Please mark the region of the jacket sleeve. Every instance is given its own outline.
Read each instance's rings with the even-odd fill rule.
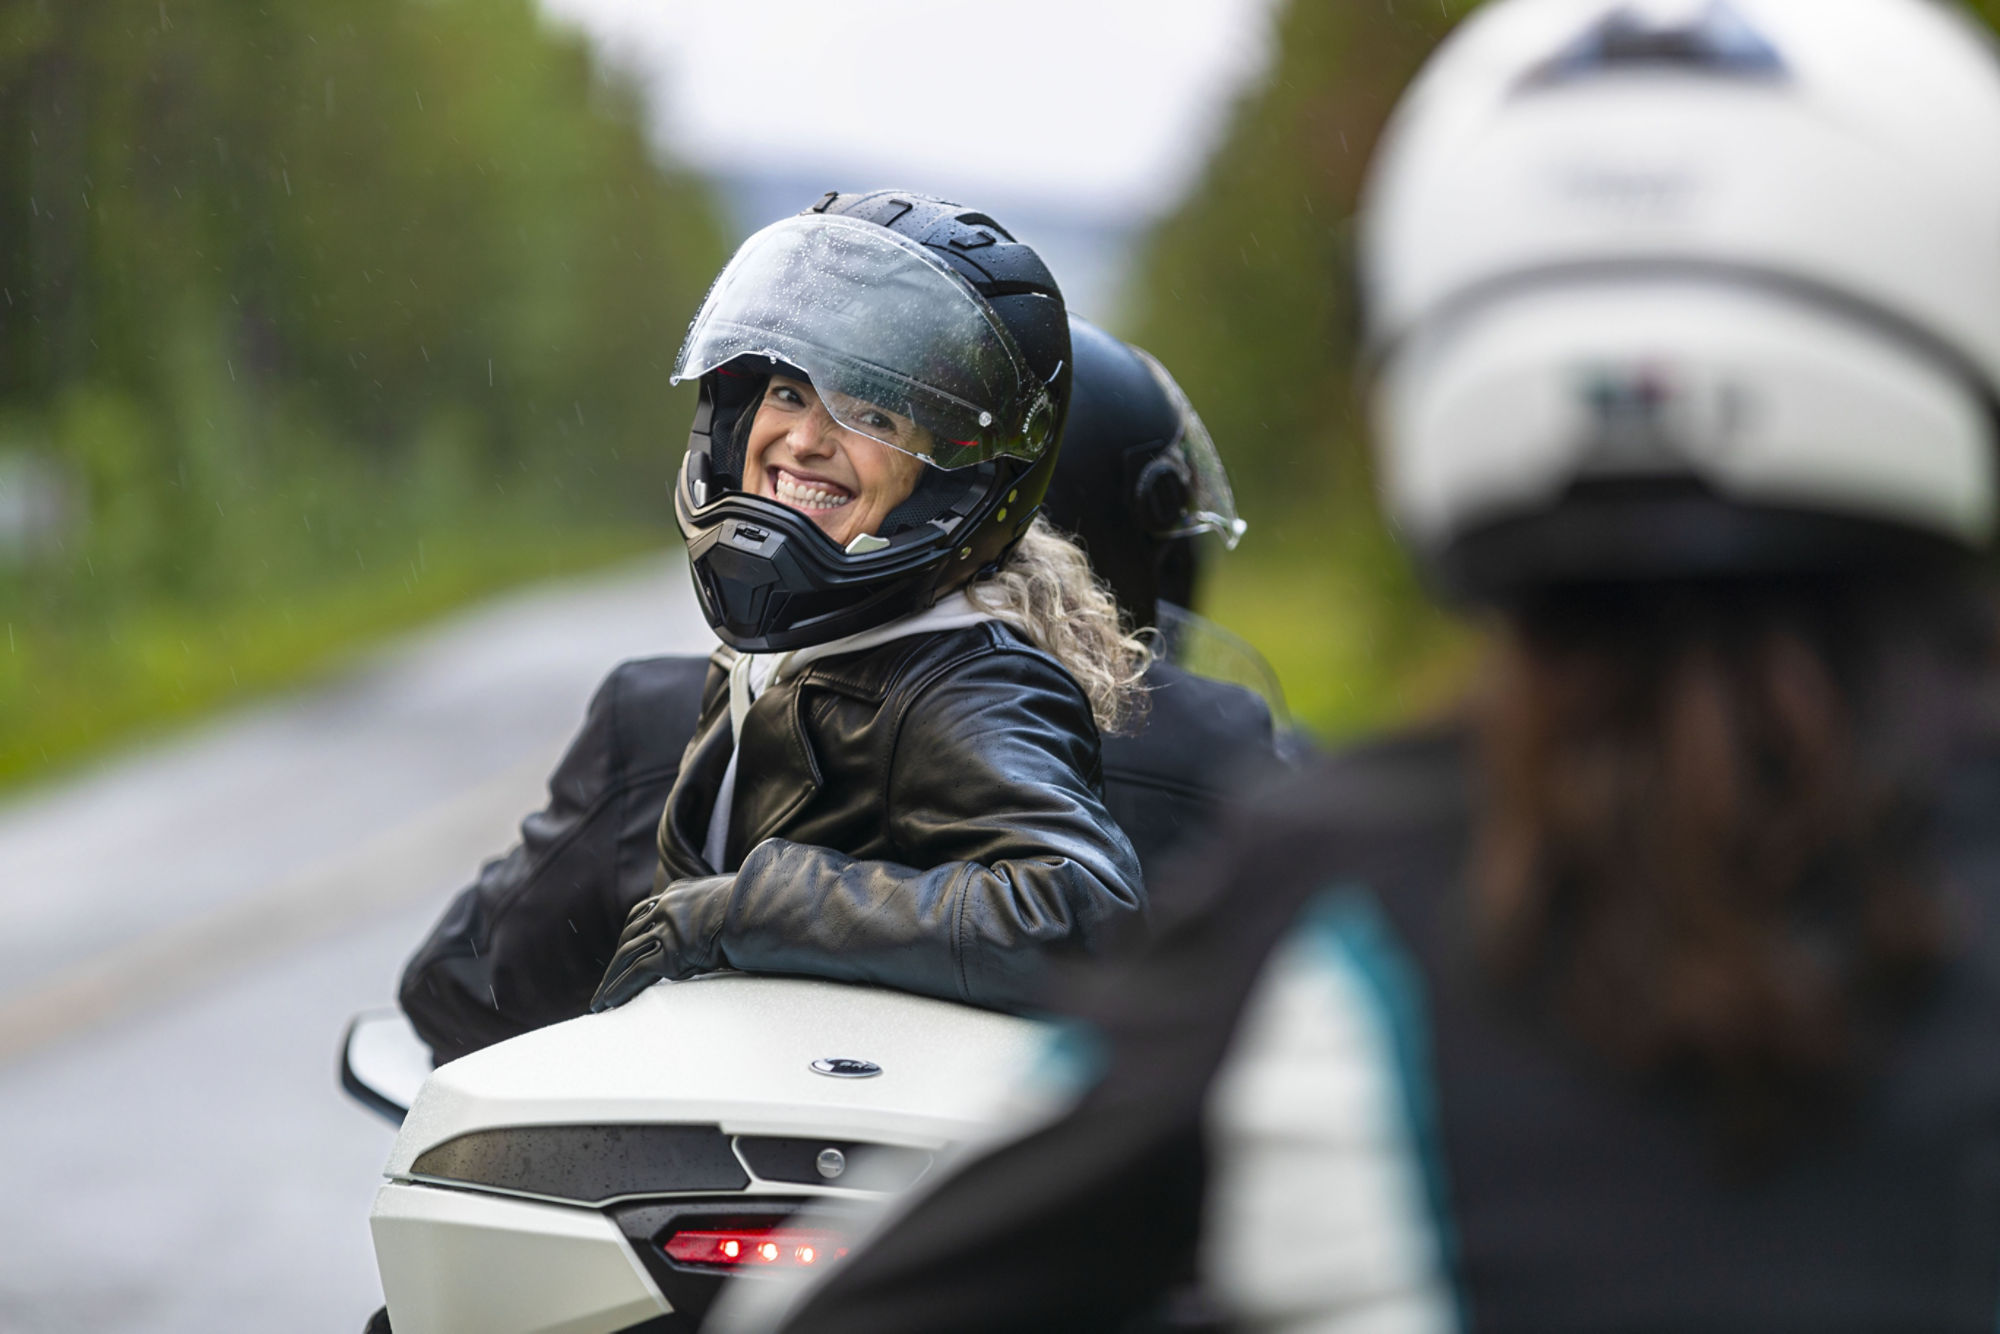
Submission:
[[[523,820],[519,845],[483,866],[474,882],[458,895],[405,968],[399,990],[400,1005],[441,1063],[529,1030],[584,1014],[632,904],[652,893],[657,821],[699,709],[704,659],[651,659],[622,665],[598,688],[581,729],[550,778],[548,805]]]
[[[689,951],[681,975],[716,968],[802,973],[880,984],[994,1008],[1019,1009],[1034,1004],[1045,966],[1055,956],[1093,953],[1144,916],[1145,894],[1134,852],[1099,796],[1098,734],[1083,694],[1065,672],[1039,654],[1001,652],[960,661],[916,692],[895,732],[881,799],[897,861],[863,859],[774,838],[752,849],[735,874],[685,882],[669,888],[662,903],[681,919],[675,932]]]

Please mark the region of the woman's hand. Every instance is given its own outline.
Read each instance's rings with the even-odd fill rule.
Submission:
[[[732,876],[677,881],[660,893],[636,904],[629,914],[617,949],[589,1007],[593,1013],[620,1006],[660,980],[681,980],[712,969],[713,930],[701,930],[695,925],[705,908],[718,896],[726,899]]]

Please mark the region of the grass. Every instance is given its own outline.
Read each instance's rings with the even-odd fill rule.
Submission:
[[[364,568],[279,593],[245,596],[218,606],[163,603],[108,609],[91,620],[53,626],[9,622],[0,656],[0,789],[15,788],[53,776],[115,748],[224,707],[325,676],[394,634],[487,595],[535,579],[584,571],[661,546],[662,533],[649,527],[531,530],[496,523],[429,532],[395,567]]]
[[[1296,722],[1324,740],[1339,741],[1434,716],[1450,707],[1465,691],[1478,659],[1480,639],[1473,627],[1432,605],[1393,543],[1373,525],[1318,518],[1266,520],[1255,527],[1235,554],[1213,553],[1202,598],[1206,614],[1260,649],[1278,674]]]

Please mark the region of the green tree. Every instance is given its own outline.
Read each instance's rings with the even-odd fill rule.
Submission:
[[[1129,334],[1173,367],[1220,443],[1252,530],[1240,551],[1218,562],[1204,597],[1212,614],[1258,643],[1273,659],[1302,720],[1328,733],[1350,732],[1433,705],[1452,691],[1467,657],[1467,637],[1430,606],[1378,516],[1355,375],[1361,326],[1353,280],[1354,214],[1367,163],[1396,98],[1430,50],[1469,5],[1465,0],[1389,0],[1384,5],[1298,1],[1276,20],[1274,64],[1264,82],[1242,100],[1200,184],[1148,239]]]
[[[666,386],[674,346],[724,252],[710,192],[647,148],[632,92],[595,74],[580,43],[546,28],[529,0],[154,0],[17,0],[0,14],[0,448],[51,455],[73,481],[82,517],[55,552],[0,567],[11,649],[0,663],[0,778],[157,714],[194,708],[242,680],[242,647],[217,640],[226,625],[265,648],[253,676],[276,681],[324,659],[341,637],[405,621],[493,583],[629,548],[661,530],[674,431],[688,409]],[[150,635],[187,643],[164,677],[143,646]],[[265,624],[324,614],[325,632],[291,638]]]

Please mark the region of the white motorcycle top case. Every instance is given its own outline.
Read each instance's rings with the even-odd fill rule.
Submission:
[[[793,1269],[832,1257],[840,1237],[784,1231],[785,1219],[809,1203],[818,1228],[843,1202],[875,1204],[921,1180],[944,1150],[989,1138],[1039,1112],[1049,1090],[1034,1072],[1050,1046],[1050,1029],[1030,1020],[876,988],[796,978],[719,974],[653,987],[623,1007],[528,1033],[437,1068],[424,1082],[402,1124],[370,1220],[394,1334],[664,1334],[694,1330],[725,1279]]]

